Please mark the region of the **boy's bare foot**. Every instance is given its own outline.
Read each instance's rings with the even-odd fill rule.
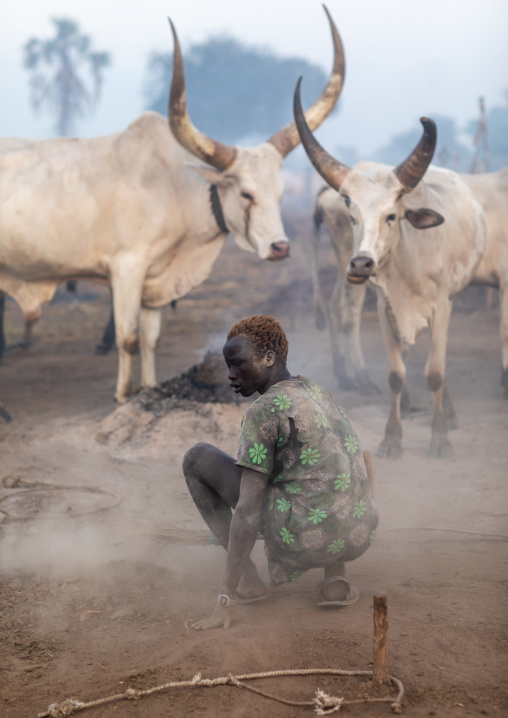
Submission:
[[[243,571],[241,579],[237,588],[237,594],[242,597],[247,598],[256,598],[267,594],[267,588],[259,576],[255,565],[251,559]]]
[[[348,595],[348,589],[346,584],[342,581],[338,581],[329,584],[321,589],[321,595],[323,600],[330,601],[342,601],[346,599]]]
[[[338,581],[334,582],[331,582],[320,590],[323,600],[330,601],[342,601],[346,599],[348,595],[348,589],[346,584],[342,581]],[[325,580],[334,576],[346,577],[346,568],[344,563],[324,568],[324,574]]]

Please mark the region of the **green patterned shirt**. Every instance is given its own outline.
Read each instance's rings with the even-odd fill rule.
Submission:
[[[361,556],[372,542],[378,521],[377,509],[370,494],[366,468],[359,440],[349,421],[333,397],[325,390],[303,377],[277,383],[255,401],[246,412],[242,426],[237,464],[269,475],[263,510],[263,530],[272,586],[295,580],[306,570],[352,560]]]

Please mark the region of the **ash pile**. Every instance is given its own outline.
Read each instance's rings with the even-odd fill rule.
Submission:
[[[234,393],[227,380],[227,370],[222,353],[209,351],[205,356],[202,362],[193,366],[178,376],[161,383],[156,387],[143,390],[135,399],[141,405],[144,410],[163,415],[168,408],[188,408],[188,402],[203,403],[241,404],[245,399]]]

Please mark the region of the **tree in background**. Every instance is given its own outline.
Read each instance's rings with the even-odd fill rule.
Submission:
[[[73,130],[78,119],[91,112],[96,108],[101,93],[104,71],[110,64],[110,53],[93,51],[90,37],[81,33],[78,23],[68,19],[51,19],[55,29],[55,36],[49,39],[32,38],[24,45],[24,67],[30,72],[30,92],[32,104],[35,110],[46,109],[54,119],[54,128],[57,135],[69,136]],[[90,74],[89,85],[81,76],[85,67]]]
[[[433,163],[460,172],[467,173],[471,172],[471,159],[475,148],[474,141],[477,136],[479,123],[478,119],[472,120],[467,123],[462,133],[471,137],[471,146],[467,147],[467,140],[459,137],[460,132],[454,120],[449,117],[432,115],[438,129],[438,140]],[[488,157],[489,171],[494,171],[508,166],[508,90],[505,94],[506,103],[504,106],[496,106],[488,110],[484,116],[488,146]],[[414,129],[396,135],[383,147],[375,153],[373,159],[377,161],[396,165],[415,147],[421,136],[421,130],[419,123],[415,123]]]
[[[281,58],[266,50],[246,46],[232,38],[224,37],[214,37],[203,43],[192,45],[184,57],[188,107],[193,123],[202,131],[220,141],[232,144],[248,138],[251,142],[267,138],[292,120],[292,94],[299,76],[304,75],[305,102],[309,104],[320,95],[327,81],[326,73],[319,67],[299,58]],[[169,90],[172,72],[172,54],[153,52],[149,60],[145,85],[145,94],[148,108],[166,115]]]
[[[486,111],[486,122],[489,151],[489,168],[491,172],[508,166],[508,91],[505,91],[505,105],[501,106],[495,106]],[[472,139],[476,136],[478,125],[478,120],[471,120],[466,127],[466,132]]]

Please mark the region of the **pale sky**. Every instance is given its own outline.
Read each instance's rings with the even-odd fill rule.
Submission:
[[[484,94],[488,107],[504,103],[503,92],[508,89],[508,0],[328,0],[327,4],[341,34],[346,52],[347,74],[342,96],[341,112],[325,122],[319,137],[331,151],[336,146],[357,146],[363,159],[388,141],[393,134],[417,127],[419,116],[447,115],[455,118],[460,126],[477,116],[478,97]],[[175,24],[183,47],[217,33],[227,33],[244,42],[273,49],[282,56],[300,56],[322,66],[328,74],[331,66],[332,48],[327,22],[319,0],[72,0],[0,0],[0,136],[50,137],[52,124],[46,115],[35,118],[28,101],[28,76],[21,66],[23,44],[32,36],[47,38],[53,33],[50,17],[65,17],[77,20],[82,31],[92,36],[95,49],[111,52],[114,65],[106,73],[102,103],[92,119],[79,122],[78,136],[95,136],[121,130],[143,110],[142,86],[147,57],[151,50],[172,51],[172,42],[166,19],[169,14]]]

